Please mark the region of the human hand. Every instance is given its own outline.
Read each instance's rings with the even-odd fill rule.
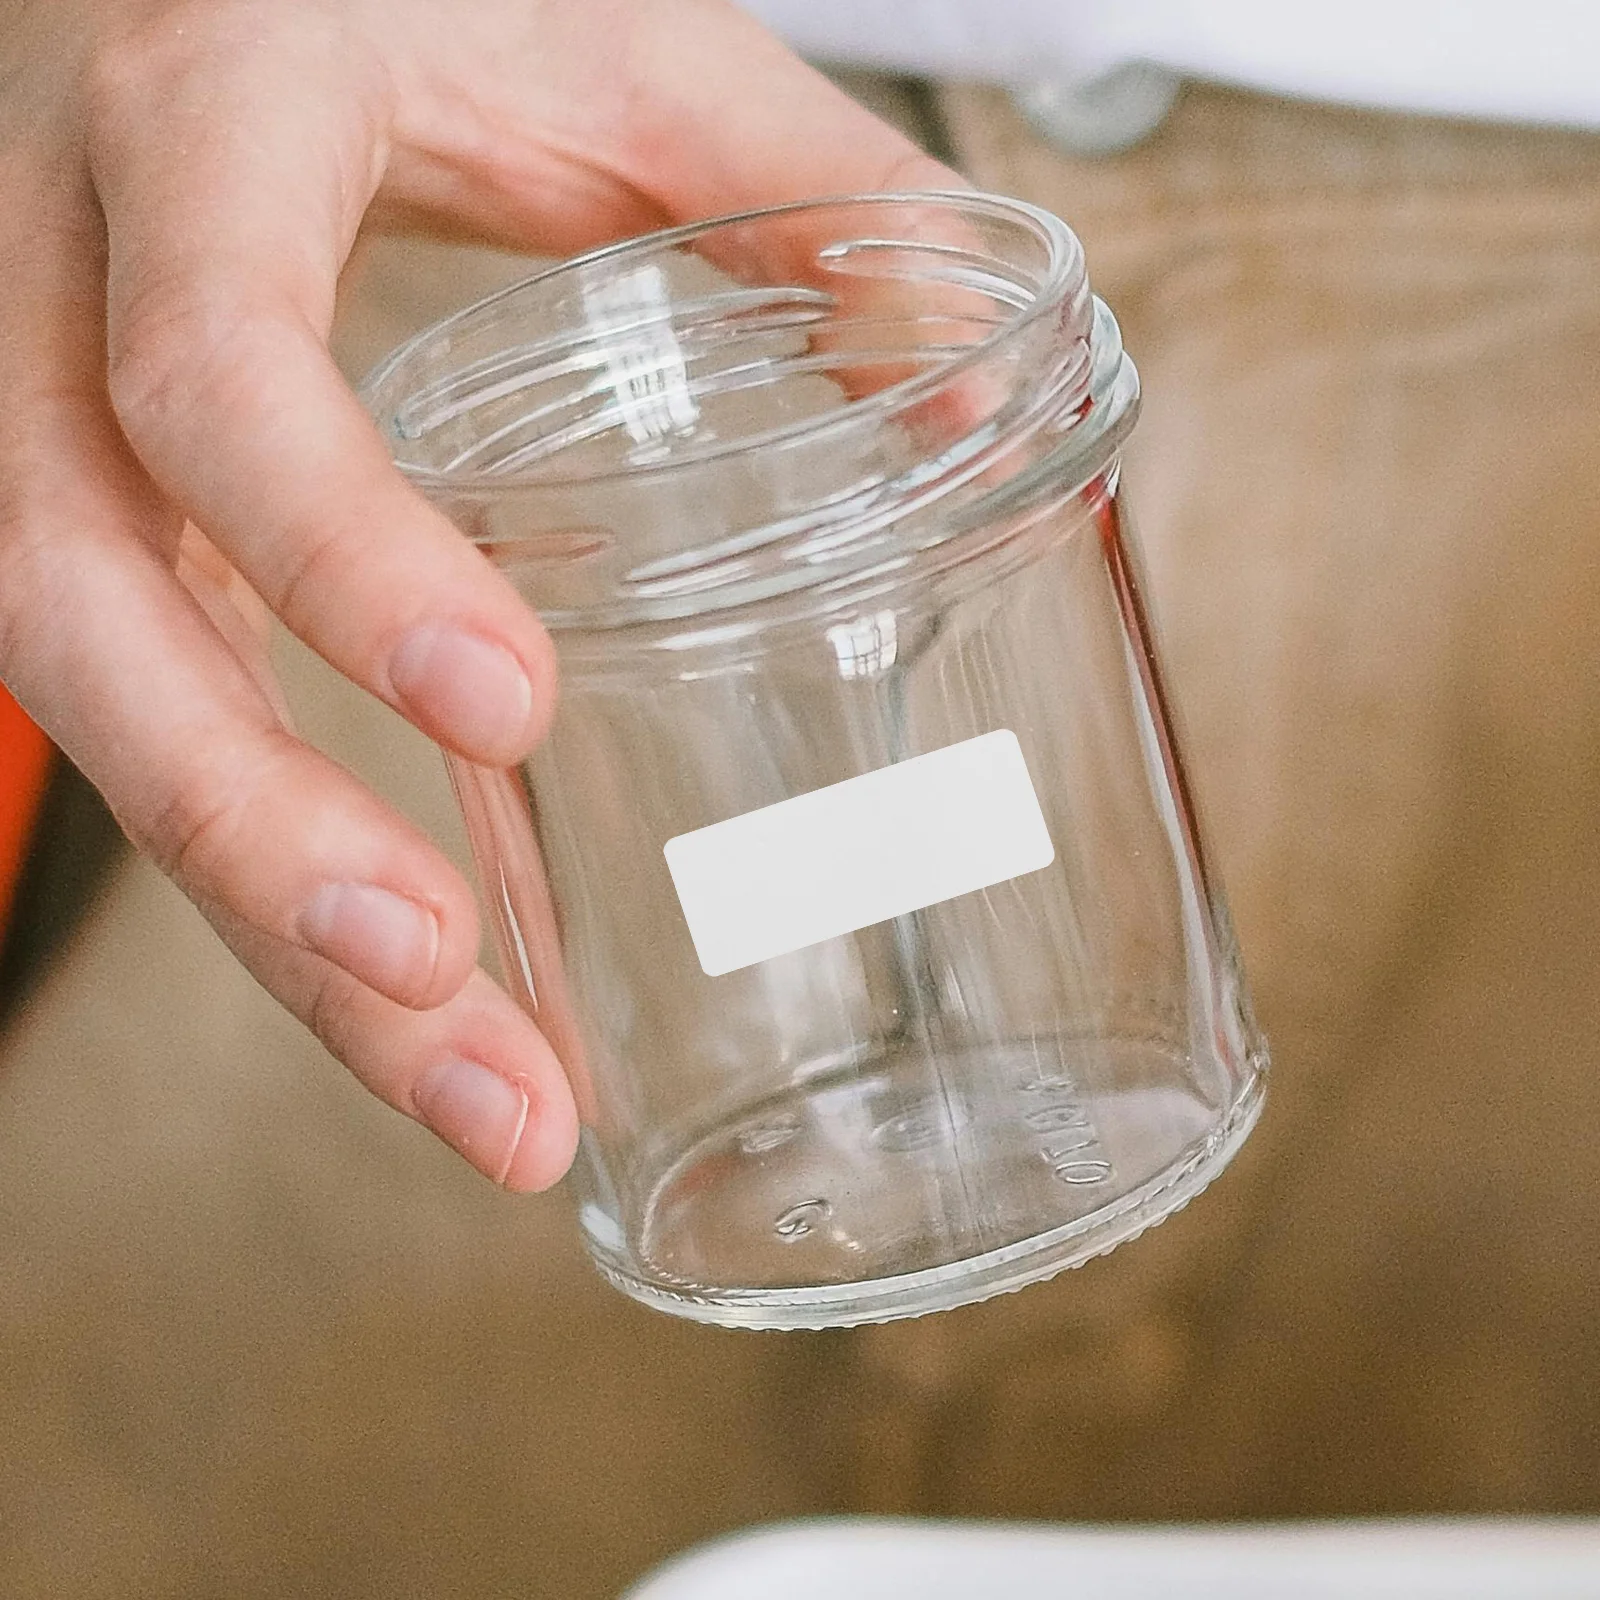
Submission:
[[[509,765],[538,740],[554,704],[554,655],[535,618],[481,555],[404,483],[325,350],[337,279],[364,218],[558,254],[676,220],[834,191],[949,186],[955,178],[834,89],[724,0],[15,0],[0,9],[0,243],[0,404],[0,678],[103,793],[123,828],[186,891],[255,976],[380,1098],[430,1127],[492,1179],[518,1191],[552,1184],[571,1161],[577,1118],[560,1063],[531,1021],[475,965],[478,937],[472,893],[434,845],[291,730],[262,642],[271,612],[341,671],[442,743],[482,764]]]

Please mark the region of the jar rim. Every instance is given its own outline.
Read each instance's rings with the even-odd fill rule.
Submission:
[[[404,477],[425,495],[486,503],[540,490],[580,490],[657,481],[727,455],[797,444],[824,435],[845,420],[881,424],[922,404],[1010,344],[1026,339],[1037,325],[1087,288],[1081,242],[1063,221],[1043,208],[1005,196],[954,189],[844,194],[750,209],[626,238],[554,264],[506,286],[419,331],[380,361],[358,387],[358,396],[381,430]],[[415,389],[402,380],[434,349],[532,290],[611,264],[672,250],[718,232],[782,217],[850,208],[932,205],[1023,227],[1045,248],[1045,264],[1027,299],[986,334],[913,374],[838,408],[727,441],[646,462],[630,461],[596,470],[552,470],[549,464],[511,471],[442,469],[404,458],[398,415]]]

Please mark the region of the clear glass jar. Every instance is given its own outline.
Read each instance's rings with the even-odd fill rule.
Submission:
[[[557,640],[564,681],[552,736],[513,773],[450,761],[509,981],[564,1059],[584,1118],[574,1185],[582,1227],[602,1272],[633,1297],[680,1315],[742,1327],[818,1327],[921,1314],[1021,1286],[1114,1247],[1189,1200],[1225,1165],[1257,1116],[1266,1061],[1176,749],[1119,489],[1118,447],[1136,419],[1138,380],[1068,228],[1041,210],[993,196],[868,196],[786,207],[629,241],[542,273],[423,333],[379,367],[365,392],[402,468],[516,583]]]

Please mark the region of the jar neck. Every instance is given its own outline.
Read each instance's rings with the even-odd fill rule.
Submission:
[[[1138,387],[1110,315],[1091,295],[1080,244],[1058,218],[1008,198],[966,193],[863,196],[795,204],[631,240],[544,272],[421,335],[381,367],[363,391],[403,470],[509,573],[554,630],[599,629],[728,612],[798,591],[835,591],[899,563],[911,575],[936,547],[1035,492],[1057,493],[1102,471],[1131,420]]]

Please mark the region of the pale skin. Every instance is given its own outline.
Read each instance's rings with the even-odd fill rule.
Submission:
[[[724,0],[0,0],[0,353],[0,679],[104,794],[127,834],[181,886],[255,977],[379,1098],[432,1130],[506,1189],[538,1190],[563,1175],[576,1145],[577,1114],[559,1062],[530,1019],[475,965],[479,934],[471,890],[430,841],[292,731],[262,645],[272,613],[340,671],[445,745],[485,764],[510,764],[537,743],[555,708],[555,663],[549,640],[503,578],[404,483],[326,352],[337,281],[361,227],[417,227],[557,255],[667,223],[814,194],[953,186],[955,177],[845,97]]]

